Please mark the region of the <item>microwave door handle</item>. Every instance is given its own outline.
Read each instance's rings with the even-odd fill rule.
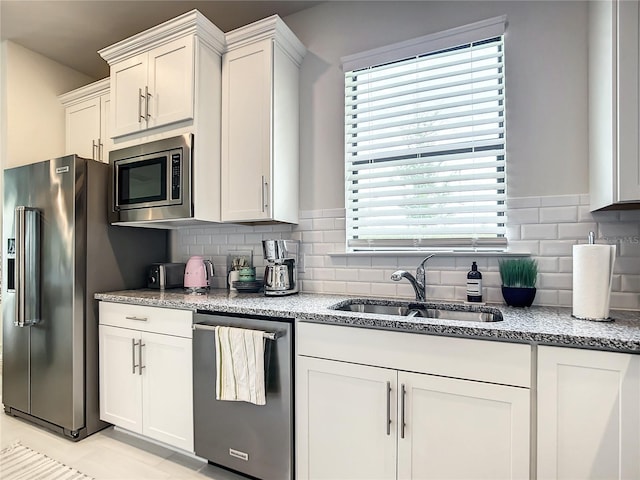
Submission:
[[[39,319],[40,297],[40,236],[39,213],[37,209],[21,206],[15,208],[16,261],[15,276],[16,298],[14,325],[20,327],[29,326],[36,323]]]

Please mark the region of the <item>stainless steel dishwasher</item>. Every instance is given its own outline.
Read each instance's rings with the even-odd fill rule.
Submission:
[[[285,480],[294,478],[294,413],[293,320],[240,316],[199,311],[194,316],[193,353],[194,438],[195,453],[213,464],[263,480]],[[275,338],[266,340],[265,357],[266,404],[261,406],[239,401],[216,401],[216,356],[215,329],[217,325],[245,328],[275,333]]]

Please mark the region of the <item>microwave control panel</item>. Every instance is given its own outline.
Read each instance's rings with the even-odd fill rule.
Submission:
[[[171,200],[180,200],[181,176],[181,153],[173,153],[171,156]]]

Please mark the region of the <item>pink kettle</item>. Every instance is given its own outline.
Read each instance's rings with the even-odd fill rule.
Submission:
[[[191,256],[186,264],[184,278],[184,284],[185,290],[189,293],[204,293],[209,289],[211,280],[214,274],[214,268],[212,263],[210,260],[206,260],[201,256]]]

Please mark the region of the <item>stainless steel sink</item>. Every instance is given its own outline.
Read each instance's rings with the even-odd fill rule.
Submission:
[[[484,306],[445,304],[439,304],[424,302],[389,301],[370,299],[350,299],[331,306],[331,309],[343,311],[373,314],[395,315],[396,316],[430,318],[444,320],[449,320],[479,322],[495,322],[504,320],[502,314],[497,308]]]

